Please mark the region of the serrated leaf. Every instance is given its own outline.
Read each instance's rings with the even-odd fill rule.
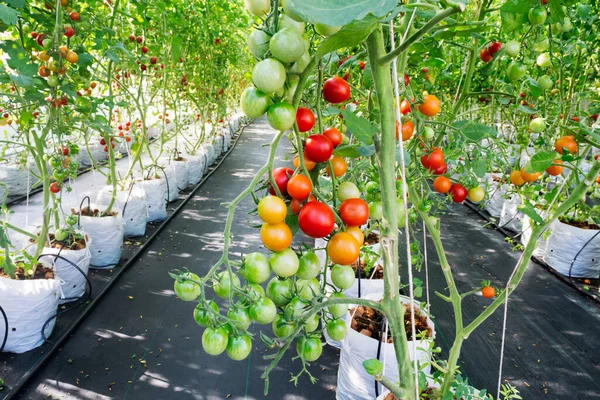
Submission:
[[[502,30],[508,33],[513,31],[521,27],[527,20],[527,14],[520,14],[505,12],[501,11]]]
[[[524,203],[520,206],[518,208],[519,211],[526,215],[533,221],[539,224],[543,224],[544,222],[540,215],[537,212],[532,204],[528,201],[524,201]]]
[[[564,0],[548,0],[547,5],[549,9],[550,13],[551,18],[552,17],[553,21],[561,23],[563,22],[565,15],[563,9],[563,4]]]
[[[0,4],[0,20],[4,22],[5,24],[14,26],[17,22],[17,18],[20,13],[16,10],[1,3]]]
[[[362,19],[369,14],[373,14],[375,17],[380,18],[392,11],[398,4],[398,0],[330,0],[326,1],[320,0],[289,0],[289,5],[292,10],[300,15],[306,21],[314,24],[319,23],[334,27],[345,25],[353,21]]]
[[[462,120],[454,123],[451,125],[458,129],[461,133],[468,141],[477,142],[486,137],[497,136],[497,133],[495,129],[483,124],[477,122],[466,120]]]
[[[524,14],[528,13],[530,9],[535,7],[539,4],[538,0],[507,0],[500,8],[500,10],[506,12],[511,13]]]
[[[557,156],[554,152],[548,152],[542,151],[533,155],[529,161],[525,166],[525,172],[528,173],[544,172],[548,168],[549,168]]]
[[[373,135],[378,132],[378,127],[366,119],[355,114],[347,110],[340,110],[349,131],[362,143],[370,146],[373,142]]]
[[[379,22],[377,18],[372,15],[368,15],[361,20],[354,21],[346,25],[339,31],[322,42],[316,53],[316,57],[320,58],[329,53],[341,48],[351,47],[359,44],[363,42],[377,26]]]
[[[13,8],[18,9],[23,9],[25,5],[25,0],[4,0],[5,4],[6,3]]]
[[[363,157],[369,157],[375,154],[375,149],[374,145],[369,145],[367,146],[363,145],[357,148],[357,152]]]
[[[531,115],[535,114],[539,112],[539,110],[532,108],[527,105],[521,105],[523,104],[519,105],[517,109],[522,112],[526,114],[530,114]]]
[[[334,150],[334,154],[341,157],[357,158],[361,157],[361,155],[357,149],[360,145],[342,145],[344,146],[339,146]]]
[[[380,375],[383,371],[383,366],[382,362],[377,359],[370,359],[363,361],[362,365],[367,373],[372,376]]]

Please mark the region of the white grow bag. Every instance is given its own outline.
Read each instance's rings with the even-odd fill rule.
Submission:
[[[490,185],[490,193],[488,202],[484,206],[484,210],[488,212],[491,216],[497,219],[501,216],[502,212],[502,208],[505,201],[504,195],[505,195],[508,189],[508,185],[504,184],[499,185],[495,182]]]
[[[56,314],[60,296],[60,281],[56,275],[54,279],[16,280],[0,277],[0,303],[6,314],[8,321],[8,332],[7,341],[4,348],[4,352],[23,353],[31,350],[43,344],[42,328],[47,321]],[[43,330],[46,338],[50,336],[54,328],[56,319],[52,318]],[[6,333],[4,320],[0,314],[0,344]]]
[[[186,161],[177,161],[171,160],[170,163],[173,167],[175,171],[176,179],[177,183],[177,187],[179,191],[185,190],[189,184],[189,172],[187,159]]]
[[[208,159],[208,166],[211,166],[215,161],[217,157],[217,155],[214,146],[211,144],[207,144],[203,146],[203,148],[206,152]]]
[[[156,179],[140,181],[138,183],[145,191],[147,207],[147,222],[156,222],[165,220],[168,216],[167,209],[167,187],[164,178],[162,179]]]
[[[217,156],[221,154],[221,153],[225,151],[224,145],[225,141],[223,136],[219,134],[215,137],[213,145],[215,149]]]
[[[522,225],[522,220],[525,215],[516,209],[523,203],[519,195],[513,195],[504,202],[498,225],[503,228],[511,230],[515,232],[521,232],[523,228]]]
[[[6,164],[1,166],[0,175],[0,180],[7,185],[8,193],[9,196],[22,196],[31,191],[31,187],[35,184],[37,179],[33,176],[28,168],[32,168],[32,164],[28,163],[27,165],[17,164]],[[4,185],[2,187],[2,201],[4,198]]]
[[[117,192],[116,202],[119,212],[124,221],[124,237],[139,237],[145,234],[148,217],[148,208],[146,198],[146,194],[142,186],[135,184],[133,188]],[[112,186],[105,186],[98,194],[96,203],[104,207],[108,206],[111,200],[113,188]]]
[[[163,167],[162,171],[158,172],[160,175],[160,179],[166,187],[167,193],[167,202],[172,202],[179,199],[179,192],[177,178],[177,174],[174,166],[170,164]]]
[[[91,255],[90,268],[97,269],[107,269],[112,268],[118,264],[123,250],[124,228],[124,222],[120,214],[113,216],[98,217],[80,216],[80,226],[88,235],[92,241],[89,247]],[[92,205],[91,208],[99,208]]]
[[[91,258],[90,248],[92,240],[84,232],[80,232],[86,239],[86,248],[79,250],[73,250],[65,248],[61,250],[53,247],[45,247],[42,253],[43,255],[40,260],[54,265],[54,269],[61,282],[61,289],[62,295],[60,300],[60,304],[72,301],[81,297],[85,294],[86,288],[86,277],[88,274]],[[79,268],[81,272],[76,269],[67,260],[68,260]],[[54,257],[57,253],[60,257]]]
[[[187,168],[188,166],[188,176],[190,185],[197,185],[201,180],[204,174],[205,165],[205,161],[204,156],[201,155],[197,156],[185,156],[188,161]]]
[[[343,339],[338,372],[338,384],[336,394],[336,400],[372,400],[376,398],[374,378],[366,372],[362,364],[365,360],[376,358],[379,341],[356,332],[350,326],[352,320],[349,312],[346,317],[347,331],[347,336]],[[380,361],[384,364],[384,376],[395,382],[399,379],[398,367],[394,352],[393,343],[381,343]],[[433,323],[428,316],[427,322],[432,331],[432,337],[428,340],[416,342],[416,355],[413,350],[413,341],[408,342],[409,355],[411,360],[417,359],[422,364],[431,362],[431,355],[427,350],[430,346],[429,342],[435,339],[435,331]],[[380,293],[365,296],[365,298],[377,301],[384,296]],[[431,368],[430,364],[422,368],[424,373],[429,375]],[[402,296],[401,301],[405,304],[409,304],[411,300]],[[379,392],[382,393],[383,388],[380,384]],[[391,335],[388,330],[388,337]]]
[[[600,234],[596,235],[599,230],[584,229],[565,224],[557,220],[551,225],[551,233],[548,239],[544,256],[544,261],[563,275],[578,278],[600,278]],[[571,264],[576,256],[577,257],[571,269]]]

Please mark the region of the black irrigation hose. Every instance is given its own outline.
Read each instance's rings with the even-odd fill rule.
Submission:
[[[572,280],[572,271],[574,264],[577,259],[577,258],[586,247],[600,234],[600,230],[594,234],[582,247],[576,254],[572,261],[571,261],[569,269],[569,273],[568,277],[571,283],[574,285],[573,281]]]
[[[361,298],[361,268],[360,257],[360,253],[359,253],[357,270],[358,276],[358,298]]]
[[[5,326],[5,332],[3,340],[1,345],[0,346],[0,353],[2,353],[6,344],[8,336],[9,327],[8,320],[7,316],[3,308],[0,305],[0,312],[2,315],[4,320]]]
[[[381,326],[380,328],[378,346],[376,359],[379,360],[381,353],[382,344],[384,328],[386,322],[384,317],[381,322]],[[379,395],[379,387],[378,382],[379,381],[375,380],[375,393],[377,398]]]
[[[114,284],[127,269],[131,265],[137,261],[137,256],[145,250],[161,232],[163,228],[178,214],[192,197],[195,192],[206,182],[224,161],[228,155],[232,152],[242,135],[243,131],[247,125],[244,125],[228,151],[214,167],[211,171],[209,171],[195,187],[191,190],[189,194],[174,211],[150,237],[140,247],[137,253],[126,262],[122,266],[102,290],[90,301],[88,306],[71,325],[38,360],[29,370],[25,372],[18,382],[13,386],[11,392],[9,392],[3,400],[10,400],[15,396],[33,375],[54,353],[58,348],[71,334],[75,329],[86,317],[103,296]]]

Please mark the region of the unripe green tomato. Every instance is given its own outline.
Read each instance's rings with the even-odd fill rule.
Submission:
[[[529,21],[532,25],[541,25],[545,23],[547,16],[547,12],[544,6],[537,6],[532,8],[531,8],[528,13],[528,17]]]
[[[424,137],[427,139],[431,139],[435,136],[435,132],[431,127],[427,126],[424,129]]]
[[[58,77],[53,75],[47,78],[47,82],[50,87],[57,87],[59,83]]]
[[[549,46],[549,39],[547,38],[545,38],[533,44],[532,47],[534,51],[542,52],[548,50]]]
[[[323,36],[330,36],[338,32],[341,28],[341,26],[335,27],[333,27],[323,24],[318,23],[314,25],[315,31],[319,34]]]
[[[47,38],[49,39],[44,39],[42,42],[42,46],[46,49],[50,49],[52,45],[52,39]]]
[[[517,61],[515,61],[510,64],[509,65],[507,69],[507,75],[509,79],[509,80],[514,81],[519,80],[524,77],[527,71],[527,67],[521,62]]]
[[[365,187],[365,188],[367,192],[368,193],[372,194],[377,192],[379,188],[379,184],[378,183],[373,181],[368,181]]]
[[[383,208],[381,202],[376,201],[369,204],[369,218],[373,220],[381,220],[381,219],[383,215]]]
[[[538,83],[539,87],[543,90],[549,90],[551,89],[553,85],[553,81],[551,77],[547,75],[544,75],[538,79]]]
[[[544,118],[539,117],[532,119],[529,125],[529,129],[534,133],[540,133],[544,131],[546,127],[545,121]]]
[[[513,58],[517,57],[520,51],[520,44],[519,42],[515,40],[511,40],[504,45],[504,51],[508,56]]]
[[[551,66],[552,65],[550,55],[548,52],[546,52],[539,55],[536,60],[537,65],[538,65],[543,68],[547,68]]]

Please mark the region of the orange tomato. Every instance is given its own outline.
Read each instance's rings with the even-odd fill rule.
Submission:
[[[335,177],[339,177],[338,178],[342,176],[346,173],[347,169],[347,165],[344,159],[341,157],[334,155],[330,160],[333,167]],[[330,170],[328,165],[326,169],[327,174],[330,174]]]
[[[318,164],[306,158],[306,156],[304,156],[304,163],[307,170],[310,171]],[[293,160],[293,164],[295,168],[299,168],[300,164],[298,155],[296,155]]]
[[[50,72],[48,70],[45,66],[40,66],[38,72],[38,74],[42,77],[46,77],[50,76]]]
[[[419,111],[423,114],[427,116],[432,117],[436,115],[440,112],[441,108],[440,100],[436,96],[432,95],[425,95],[423,103],[419,107]]]
[[[495,297],[495,290],[493,287],[489,286],[486,286],[482,288],[482,293],[483,297],[487,298],[491,298]]]
[[[559,154],[563,154],[563,148],[567,150],[568,153],[573,154],[577,153],[578,149],[578,146],[576,141],[575,141],[573,136],[563,136],[558,139],[555,143],[555,149]]]
[[[409,140],[412,136],[414,132],[414,123],[410,120],[401,125],[402,138],[403,142]],[[397,136],[396,138],[398,139],[398,129],[396,132]],[[397,125],[395,126],[398,126],[398,122]]]
[[[66,56],[66,60],[70,63],[74,64],[77,63],[78,59],[78,54],[73,51],[69,51]]]
[[[450,189],[452,185],[452,182],[446,177],[442,176],[438,176],[434,181],[433,183],[433,187],[436,192],[444,194],[449,192]]]
[[[265,247],[270,250],[276,252],[282,251],[288,248],[292,242],[292,232],[286,223],[283,222],[273,224],[264,223],[260,230],[260,237]]]
[[[285,202],[277,196],[271,196],[269,195],[260,200],[258,204],[258,215],[261,220],[265,222],[270,224],[274,224],[279,223],[284,221],[287,214],[287,208]]]
[[[287,192],[291,197],[295,199],[302,200],[306,199],[312,190],[312,184],[310,180],[306,175],[299,174],[290,178],[287,184]]]
[[[557,165],[553,165],[546,169],[546,171],[549,175],[553,176],[557,176],[563,173],[564,167]],[[554,159],[553,164],[563,164],[562,160],[555,160]]]
[[[330,239],[327,245],[327,252],[330,259],[333,263],[343,265],[349,265],[353,263],[358,259],[360,252],[360,244],[352,234],[345,232],[339,232]]]
[[[66,45],[62,45],[60,46],[59,47],[59,51],[62,57],[65,57],[67,55],[68,51],[68,47]]]
[[[348,227],[346,228],[346,232],[353,236],[359,243],[362,246],[364,242],[364,234],[362,230],[358,226],[354,226],[352,227]]]
[[[525,172],[524,167],[520,170],[521,178],[526,182],[533,182],[537,180],[541,175],[541,173],[540,172],[530,173]]]
[[[525,181],[522,176],[520,170],[513,170],[510,174],[510,180],[513,185],[518,186],[522,186],[525,182]]]

